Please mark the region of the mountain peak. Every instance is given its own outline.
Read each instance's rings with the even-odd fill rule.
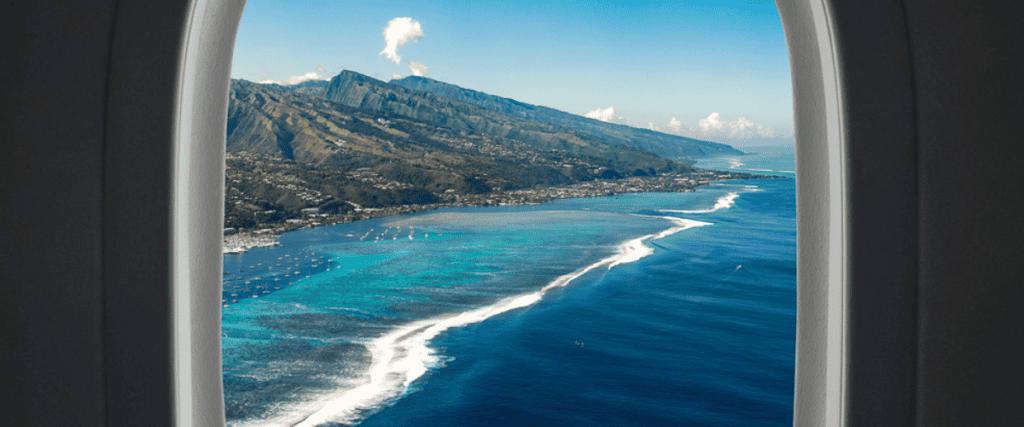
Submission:
[[[385,82],[375,78],[354,71],[348,70],[343,70],[337,75],[331,79],[332,81],[336,80],[351,81],[373,82],[375,83],[384,84]]]
[[[449,84],[437,80],[426,77],[420,76],[411,75],[402,78],[394,79],[390,81],[391,83],[399,81],[405,81],[414,82],[421,81],[437,83],[442,84]]]

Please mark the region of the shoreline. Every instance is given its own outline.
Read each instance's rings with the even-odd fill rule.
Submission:
[[[287,219],[284,224],[262,224],[252,229],[237,230],[226,228],[222,241],[222,255],[243,253],[254,248],[281,245],[277,238],[284,233],[309,228],[350,223],[368,219],[457,207],[512,206],[547,203],[560,199],[600,197],[612,197],[633,193],[676,192],[693,192],[698,187],[706,186],[713,182],[759,179],[789,179],[779,176],[702,169],[688,177],[675,176],[635,177],[612,180],[599,180],[576,183],[569,186],[514,190],[471,195],[446,195],[450,199],[441,203],[392,206],[377,208],[357,208],[353,211],[342,214],[309,214],[300,219]]]
[[[448,330],[482,322],[497,315],[536,304],[552,290],[565,287],[591,272],[605,267],[610,270],[620,265],[635,263],[655,252],[649,243],[688,229],[713,225],[712,223],[666,216],[656,216],[670,221],[670,225],[662,231],[628,239],[617,244],[615,252],[550,280],[539,289],[505,297],[489,303],[463,311],[429,316],[395,326],[378,337],[361,342],[372,354],[372,364],[366,368],[365,377],[362,382],[323,393],[319,396],[281,406],[282,412],[270,418],[271,422],[302,427],[311,427],[330,422],[339,423],[361,422],[381,408],[404,397],[412,383],[435,368],[439,356],[430,345],[436,336]]]

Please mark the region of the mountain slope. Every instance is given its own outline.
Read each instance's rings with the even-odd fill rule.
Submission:
[[[655,153],[643,147],[650,146],[668,153],[665,157],[702,157],[718,155],[742,155],[742,152],[725,145],[699,141],[694,142],[678,137],[612,124],[614,131],[626,134],[629,138],[608,133],[612,137],[603,137],[575,128],[574,116],[578,122],[598,129],[610,124],[559,112],[568,118],[564,120],[569,126],[525,119],[511,116],[467,102],[425,91],[408,89],[395,84],[390,84],[352,71],[344,71],[331,79],[324,97],[348,106],[368,110],[397,114],[460,131],[520,141],[535,146],[591,155],[596,152],[588,146],[613,144],[623,148],[616,150],[622,155],[641,152]],[[480,97],[491,99],[502,99],[475,92]],[[665,138],[674,139],[668,142],[660,141]]]
[[[608,142],[614,142],[646,149],[665,157],[688,157],[693,158],[743,154],[731,146],[617,124],[609,123],[542,106],[533,105],[472,90],[427,78],[415,76],[410,76],[400,79],[392,80],[388,83],[413,90],[424,91],[469,103],[512,117],[552,124],[582,131],[603,139]]]
[[[610,144],[588,134],[552,125],[508,117],[470,104],[426,92],[409,90],[353,74],[347,91],[334,93],[342,100],[371,109],[353,107],[302,91],[330,88],[321,85],[291,86],[264,85],[236,79],[231,82],[226,136],[228,152],[225,207],[226,227],[245,229],[288,229],[306,225],[352,221],[375,216],[448,206],[535,203],[562,197],[589,197],[638,191],[684,191],[713,179],[741,178],[746,175],[713,173],[694,169],[691,163],[666,159],[646,150],[619,144]],[[317,207],[320,216],[307,216],[302,210]],[[394,113],[400,110],[412,116]]]
[[[309,95],[318,96],[323,96],[329,83],[327,80],[308,80],[292,85],[285,85],[274,83],[259,83],[271,87],[278,88],[283,90],[292,91]]]
[[[652,152],[632,146],[609,142],[584,132],[562,126],[512,117],[465,102],[423,91],[411,90],[350,71],[344,71],[331,80],[324,97],[350,107],[391,115],[402,116],[467,135],[521,143],[534,149],[565,152],[575,156],[585,156],[605,159],[621,166],[628,164],[632,167],[662,169],[669,161]]]
[[[485,191],[567,183],[597,178],[650,175],[661,172],[690,172],[689,164],[664,159],[650,152],[632,147],[606,143],[586,134],[578,134],[548,125],[514,119],[468,104],[424,92],[408,94],[369,89],[383,86],[400,92],[409,90],[379,82],[350,89],[346,100],[364,108],[353,108],[331,100],[273,86],[235,80],[231,84],[227,132],[227,149],[269,155],[337,170],[350,171],[360,168],[370,168],[383,175],[435,193],[452,189],[459,192]],[[387,112],[399,109],[427,120]],[[390,108],[365,109],[384,100]],[[467,114],[466,108],[493,118]],[[457,113],[450,117],[444,114],[452,109]],[[479,129],[498,129],[488,133]]]

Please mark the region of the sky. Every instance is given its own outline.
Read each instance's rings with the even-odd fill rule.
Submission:
[[[344,68],[386,81],[417,74],[470,89],[611,122],[739,146],[771,145],[792,140],[793,117],[791,77],[784,34],[776,6],[772,0],[670,1],[429,1],[247,0],[236,41],[231,77],[254,81],[295,82],[310,78],[330,79]]]

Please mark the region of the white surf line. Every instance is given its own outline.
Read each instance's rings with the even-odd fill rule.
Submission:
[[[724,209],[731,208],[735,203],[735,199],[739,197],[739,192],[732,192],[719,198],[714,206],[708,209],[692,210],[659,210],[659,212],[667,212],[691,214],[700,213],[709,213]]]
[[[644,240],[655,240],[660,239],[686,229],[703,226],[714,225],[711,223],[674,217],[662,216],[658,218],[667,219],[677,224],[679,227],[673,227],[656,234],[647,235],[627,242],[620,246],[620,252],[624,247],[628,248],[624,254],[617,256],[617,259],[610,263],[608,267],[610,269],[615,266],[622,264],[634,262],[653,253],[653,249],[642,244]]]
[[[663,216],[678,225],[661,232],[640,237],[620,244],[617,254],[605,258],[580,270],[560,276],[538,291],[504,299],[491,305],[454,315],[446,315],[410,323],[389,332],[369,342],[366,346],[373,356],[367,380],[355,388],[335,393],[316,402],[318,409],[293,427],[313,427],[327,422],[342,423],[354,422],[364,413],[388,401],[402,396],[413,382],[427,372],[439,360],[434,351],[427,345],[430,340],[448,329],[478,323],[488,318],[508,311],[533,305],[542,299],[543,295],[554,289],[566,286],[574,280],[595,269],[606,266],[610,269],[618,265],[634,262],[653,253],[653,248],[643,245],[643,241],[660,239],[686,229],[709,225],[713,223]],[[314,405],[301,405],[308,409]]]

